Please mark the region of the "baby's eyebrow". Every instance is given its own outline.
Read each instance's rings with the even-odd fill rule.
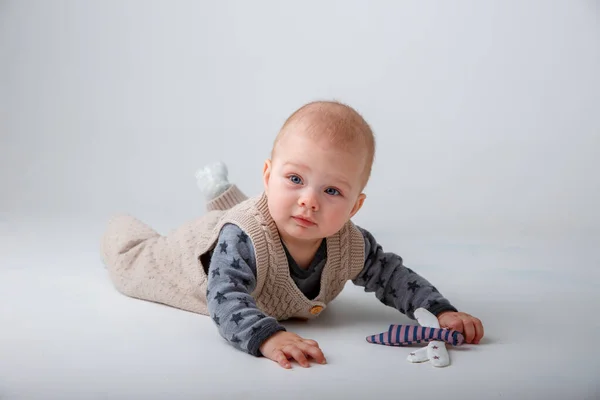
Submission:
[[[342,178],[338,178],[338,180],[341,185],[341,186],[345,186],[347,188],[351,188],[351,187],[350,183],[346,181],[346,180]]]
[[[285,162],[283,165],[283,167],[289,167],[287,166],[295,167],[297,168],[310,170],[311,169],[307,166],[306,165],[289,162]]]

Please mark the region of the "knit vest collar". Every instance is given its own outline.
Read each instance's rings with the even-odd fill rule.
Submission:
[[[286,299],[276,299],[283,301],[288,301],[289,315],[311,318],[319,314],[330,300],[339,293],[331,293],[332,281],[337,280],[345,282],[348,278],[345,273],[341,274],[340,236],[339,232],[326,239],[327,253],[327,260],[322,272],[319,293],[313,300],[308,299],[297,286],[291,277],[289,271],[289,266],[283,245],[275,222],[271,216],[268,207],[268,196],[264,193],[256,198],[255,207],[261,215],[262,219],[266,225],[268,237],[266,246],[255,245],[255,254],[257,262],[257,281],[258,303],[262,300],[260,294],[274,286],[283,290],[281,293],[285,293],[290,296]],[[267,308],[271,308],[274,304],[269,304]]]

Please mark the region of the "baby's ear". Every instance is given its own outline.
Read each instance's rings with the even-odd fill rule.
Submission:
[[[352,211],[351,209],[350,218],[351,218],[358,212],[363,205],[365,200],[366,200],[366,194],[362,193],[358,196],[358,197],[354,205]]]
[[[267,191],[268,187],[268,185],[271,173],[272,164],[270,159],[266,159],[263,168],[263,183],[265,191]]]

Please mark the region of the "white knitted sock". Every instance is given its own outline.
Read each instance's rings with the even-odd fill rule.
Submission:
[[[215,162],[217,163],[210,164],[197,171],[195,175],[197,182],[197,184],[207,201],[209,201],[217,197],[228,189],[231,185],[228,181],[227,175],[229,174],[226,165],[221,162]]]

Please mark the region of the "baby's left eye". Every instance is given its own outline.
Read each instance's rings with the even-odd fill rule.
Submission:
[[[288,178],[290,179],[292,183],[297,184],[301,184],[302,182],[302,180],[296,175],[292,175]]]
[[[336,189],[332,188],[328,188],[324,191],[328,194],[333,196],[340,195],[340,192]]]

